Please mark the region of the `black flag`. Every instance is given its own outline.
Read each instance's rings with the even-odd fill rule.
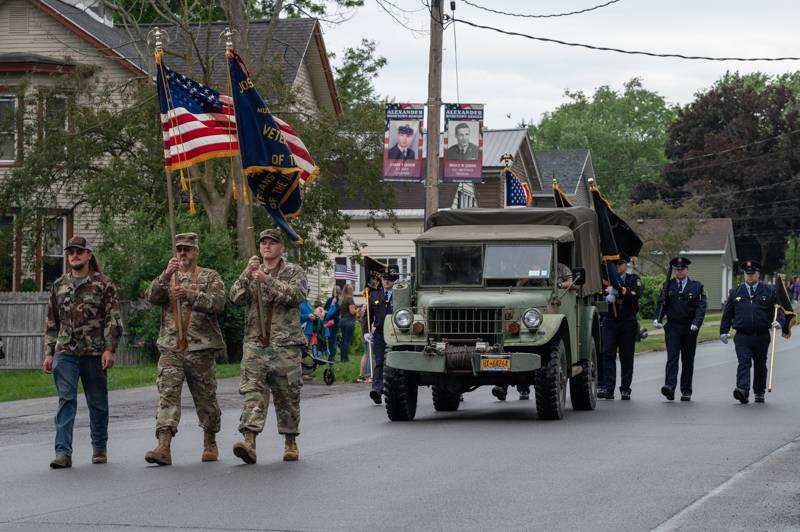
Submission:
[[[783,278],[780,274],[776,276],[776,281],[775,286],[777,294],[777,304],[782,308],[785,318],[782,330],[782,336],[788,339],[791,335],[791,328],[796,323],[797,317],[793,309],[790,298],[787,292]]]

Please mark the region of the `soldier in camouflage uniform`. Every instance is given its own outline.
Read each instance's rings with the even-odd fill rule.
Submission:
[[[151,304],[161,306],[161,326],[157,344],[160,353],[157,382],[159,401],[156,417],[156,435],[159,445],[145,454],[146,462],[162,465],[171,465],[170,441],[177,432],[181,414],[181,393],[184,380],[187,381],[204,435],[202,461],[217,461],[218,451],[215,436],[220,429],[221,412],[216,398],[215,354],[225,347],[217,316],[224,310],[224,284],[220,275],[214,270],[197,266],[197,257],[199,253],[198,238],[194,232],[176,235],[176,256],[170,259],[164,272],[152,281],[146,293],[146,298]],[[178,319],[181,325],[182,337],[178,333]]]
[[[305,273],[300,266],[285,262],[282,257],[284,247],[280,230],[268,229],[259,234],[259,250],[264,263],[256,256],[252,257],[244,271],[231,288],[230,299],[236,305],[247,305],[243,359],[241,363],[240,393],[245,397],[239,428],[245,440],[234,445],[234,454],[248,464],[256,463],[256,437],[264,428],[270,393],[273,395],[279,433],[285,435],[284,461],[296,461],[300,457],[295,437],[299,434],[300,396],[302,385],[301,355],[306,339],[300,327],[299,305],[307,296],[307,282]]]
[[[59,400],[58,410],[55,419],[55,458],[49,465],[55,469],[71,467],[73,426],[77,407],[77,382],[80,377],[89,410],[91,438],[93,450],[92,463],[98,464],[107,463],[108,413],[107,370],[113,366],[113,357],[122,332],[119,301],[116,289],[111,280],[103,274],[85,238],[76,236],[69,240],[65,249],[70,271],[55,281],[51,289],[46,321],[44,371],[53,374]]]

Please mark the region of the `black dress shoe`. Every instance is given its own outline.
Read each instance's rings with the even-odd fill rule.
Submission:
[[[630,400],[631,398],[631,391],[621,391],[621,400]]]
[[[597,398],[601,399],[605,399],[606,395],[606,394],[605,390],[601,389],[598,389],[596,394]]]
[[[381,404],[382,402],[381,394],[377,391],[372,389],[369,393],[370,398],[372,399],[375,404]]]
[[[765,401],[765,395],[763,394],[755,394],[755,403],[764,403]]]
[[[498,400],[503,401],[505,401],[507,397],[507,389],[503,387],[499,386],[494,386],[491,392],[493,396],[495,396]]]
[[[689,394],[682,394],[680,401],[687,402],[691,401],[691,395]]]
[[[741,404],[747,404],[749,401],[747,392],[741,389],[737,388],[735,388],[733,392],[733,397],[738,400]]]
[[[661,393],[667,400],[672,401],[674,400],[674,390],[668,386],[667,387],[666,385],[661,387]]]

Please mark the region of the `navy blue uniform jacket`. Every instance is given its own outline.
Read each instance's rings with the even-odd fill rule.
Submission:
[[[667,288],[666,304],[662,307],[661,300],[657,304],[654,319],[660,321],[663,313],[671,323],[681,325],[694,325],[699,328],[702,324],[705,316],[707,305],[706,296],[702,283],[687,278],[686,285],[683,292],[679,292],[678,279],[672,279]]]
[[[727,334],[732,326],[738,332],[749,334],[754,334],[766,332],[770,329],[773,320],[777,296],[775,290],[770,286],[759,282],[755,285],[756,289],[753,297],[751,298],[745,283],[731,290],[724,307],[720,325],[720,334]],[[779,309],[777,320],[782,326],[785,318],[782,309]]]

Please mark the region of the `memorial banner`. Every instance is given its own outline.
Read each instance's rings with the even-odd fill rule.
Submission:
[[[483,104],[445,104],[444,117],[445,122],[443,172],[443,182],[482,182],[483,137],[482,132],[484,108]]]
[[[407,103],[399,104],[386,104],[385,115],[386,127],[384,141],[383,173],[385,181],[399,181],[420,182],[422,178],[422,159],[423,137],[422,133],[423,123],[424,104],[413,104]]]

